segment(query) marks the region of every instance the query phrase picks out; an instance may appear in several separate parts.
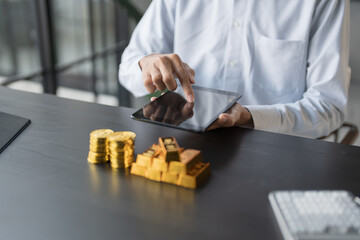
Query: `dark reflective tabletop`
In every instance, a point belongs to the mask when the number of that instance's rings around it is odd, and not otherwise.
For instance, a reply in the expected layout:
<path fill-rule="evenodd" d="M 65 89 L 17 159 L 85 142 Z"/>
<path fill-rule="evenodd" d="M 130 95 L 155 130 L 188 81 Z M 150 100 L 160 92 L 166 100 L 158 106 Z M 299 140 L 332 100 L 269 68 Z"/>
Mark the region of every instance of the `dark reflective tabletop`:
<path fill-rule="evenodd" d="M 0 87 L 0 111 L 30 118 L 32 123 L 0 156 L 0 239 L 194 239 L 283 239 L 268 201 L 268 193 L 273 190 L 296 189 L 345 189 L 356 195 L 360 195 L 360 148 L 308 139 L 239 128 L 225 129 L 202 133 L 194 133 L 131 120 L 130 115 L 135 109 L 114 107 L 57 98 L 53 96 L 20 92 Z M 93 129 L 110 128 L 117 131 L 126 130 L 134 131 L 137 135 L 136 139 L 135 152 L 139 153 L 145 150 L 161 136 L 174 136 L 182 147 L 202 150 L 204 162 L 210 162 L 212 172 L 210 177 L 203 186 L 194 191 L 171 185 L 159 183 L 131 175 L 125 171 L 112 169 L 106 165 L 89 165 L 86 160 L 89 146 L 89 134 Z"/>

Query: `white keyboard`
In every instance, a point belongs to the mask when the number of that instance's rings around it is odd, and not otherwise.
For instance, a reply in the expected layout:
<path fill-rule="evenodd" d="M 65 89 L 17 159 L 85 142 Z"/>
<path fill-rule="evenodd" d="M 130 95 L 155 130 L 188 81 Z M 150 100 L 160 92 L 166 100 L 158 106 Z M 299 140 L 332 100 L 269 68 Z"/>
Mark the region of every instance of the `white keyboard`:
<path fill-rule="evenodd" d="M 356 202 L 352 194 L 346 191 L 277 191 L 269 193 L 269 199 L 285 240 L 360 240 L 360 207 Z"/>

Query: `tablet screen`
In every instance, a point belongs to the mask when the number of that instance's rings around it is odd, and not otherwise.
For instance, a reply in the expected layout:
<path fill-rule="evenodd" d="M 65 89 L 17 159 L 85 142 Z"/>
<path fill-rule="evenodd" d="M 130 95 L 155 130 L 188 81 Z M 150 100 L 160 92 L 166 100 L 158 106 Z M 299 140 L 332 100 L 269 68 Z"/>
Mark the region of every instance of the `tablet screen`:
<path fill-rule="evenodd" d="M 194 103 L 187 102 L 182 87 L 179 86 L 174 92 L 168 92 L 145 106 L 133 114 L 132 118 L 139 120 L 156 123 L 188 130 L 197 131 L 203 131 L 215 121 L 221 113 L 229 109 L 241 96 L 241 94 L 211 89 L 195 86 L 193 86 L 195 97 Z"/>

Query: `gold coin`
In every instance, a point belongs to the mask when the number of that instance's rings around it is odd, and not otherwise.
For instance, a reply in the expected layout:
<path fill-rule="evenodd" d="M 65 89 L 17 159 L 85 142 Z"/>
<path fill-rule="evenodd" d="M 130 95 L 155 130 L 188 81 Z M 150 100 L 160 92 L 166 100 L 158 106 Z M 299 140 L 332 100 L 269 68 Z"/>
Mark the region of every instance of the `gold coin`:
<path fill-rule="evenodd" d="M 136 134 L 132 132 L 128 131 L 123 131 L 121 132 L 116 132 L 112 133 L 107 136 L 108 141 L 113 142 L 125 142 L 130 140 L 130 142 L 135 140 Z"/>
<path fill-rule="evenodd" d="M 124 162 L 120 161 L 110 161 L 111 164 L 116 165 L 125 165 Z"/>
<path fill-rule="evenodd" d="M 113 145 L 109 145 L 108 148 L 109 149 L 115 151 L 121 151 L 132 150 L 135 148 L 131 146 L 122 147 L 118 147 Z"/>
<path fill-rule="evenodd" d="M 133 161 L 133 158 L 121 158 L 109 157 L 109 160 L 112 162 L 123 162 L 121 163 L 125 162 L 128 162 Z"/>
<path fill-rule="evenodd" d="M 105 159 L 100 160 L 96 159 L 93 159 L 88 157 L 87 159 L 89 163 L 99 164 L 103 164 L 107 162 L 107 160 Z"/>
<path fill-rule="evenodd" d="M 111 149 L 108 150 L 109 154 L 115 154 L 119 155 L 132 154 L 134 153 L 134 150 L 119 151 L 116 151 L 115 149 L 115 151 Z"/>
<path fill-rule="evenodd" d="M 109 143 L 107 145 L 108 150 L 109 149 L 111 149 L 120 151 L 130 149 L 134 149 L 134 145 L 127 144 L 125 145 L 121 145 Z"/>
<path fill-rule="evenodd" d="M 106 156 L 109 155 L 105 152 L 106 153 L 102 152 L 99 152 L 101 153 L 89 151 L 89 155 L 98 157 L 102 156 Z"/>
<path fill-rule="evenodd" d="M 132 140 L 134 141 L 136 137 L 136 134 L 134 132 L 128 131 L 123 131 L 123 135 L 124 134 L 128 135 L 131 139 Z"/>
<path fill-rule="evenodd" d="M 107 158 L 102 158 L 100 159 L 88 157 L 87 160 L 92 163 L 105 163 L 109 161 Z"/>
<path fill-rule="evenodd" d="M 109 154 L 110 159 L 111 158 L 118 159 L 126 159 L 131 158 L 134 156 L 132 155 L 119 155 Z"/>
<path fill-rule="evenodd" d="M 128 162 L 124 163 L 125 167 L 130 167 L 131 166 L 133 162 Z"/>
<path fill-rule="evenodd" d="M 91 145 L 90 144 L 89 149 L 91 152 L 100 153 L 105 153 L 107 152 L 107 148 L 101 147 Z"/>
<path fill-rule="evenodd" d="M 121 142 L 113 141 L 109 141 L 108 139 L 107 144 L 109 146 L 111 146 L 120 148 L 125 147 L 129 147 L 134 146 L 134 142 L 129 140 Z"/>
<path fill-rule="evenodd" d="M 90 139 L 89 143 L 91 144 L 89 145 L 100 146 L 106 147 L 107 145 L 107 144 L 106 140 L 102 140 L 94 139 L 96 140 Z"/>
<path fill-rule="evenodd" d="M 109 165 L 113 168 L 118 169 L 125 169 L 125 166 L 113 165 Z"/>
<path fill-rule="evenodd" d="M 97 129 L 99 130 L 95 130 L 90 133 L 90 138 L 93 139 L 106 139 L 106 138 L 108 135 L 113 133 L 113 130 L 109 129 Z"/>
<path fill-rule="evenodd" d="M 126 155 L 130 155 L 134 154 L 134 151 L 117 151 L 109 150 L 108 153 L 110 155 L 120 155 L 124 156 Z"/>
<path fill-rule="evenodd" d="M 88 142 L 90 143 L 89 146 L 91 146 L 96 147 L 94 146 L 101 148 L 106 148 L 107 146 L 106 142 L 104 143 L 92 142 Z"/>
<path fill-rule="evenodd" d="M 110 159 L 107 157 L 96 157 L 88 156 L 88 159 L 90 159 L 94 161 L 107 161 Z"/>

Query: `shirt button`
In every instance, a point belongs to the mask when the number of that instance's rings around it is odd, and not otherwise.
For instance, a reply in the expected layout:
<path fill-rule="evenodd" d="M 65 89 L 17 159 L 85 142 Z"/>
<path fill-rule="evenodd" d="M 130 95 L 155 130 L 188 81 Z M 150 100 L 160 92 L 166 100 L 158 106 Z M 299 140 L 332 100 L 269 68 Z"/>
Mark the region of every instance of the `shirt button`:
<path fill-rule="evenodd" d="M 234 27 L 237 28 L 241 25 L 240 24 L 238 21 L 234 21 L 233 24 Z"/>
<path fill-rule="evenodd" d="M 231 67 L 235 67 L 236 65 L 236 61 L 231 61 L 230 64 Z"/>

